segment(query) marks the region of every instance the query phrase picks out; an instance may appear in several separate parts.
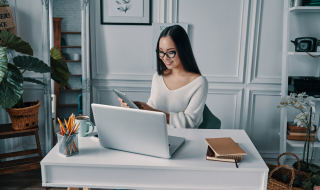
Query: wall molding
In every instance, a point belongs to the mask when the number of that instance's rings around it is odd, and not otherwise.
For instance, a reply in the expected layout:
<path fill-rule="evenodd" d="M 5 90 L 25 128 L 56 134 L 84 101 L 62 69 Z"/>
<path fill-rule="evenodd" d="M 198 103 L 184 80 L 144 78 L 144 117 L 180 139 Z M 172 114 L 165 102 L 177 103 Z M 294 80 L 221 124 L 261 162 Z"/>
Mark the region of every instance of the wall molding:
<path fill-rule="evenodd" d="M 261 87 L 257 87 L 247 86 L 246 91 L 245 104 L 244 109 L 244 113 L 248 114 L 247 115 L 243 117 L 243 122 L 242 126 L 246 126 L 244 129 L 250 138 L 253 134 L 252 135 L 253 132 L 253 115 L 254 97 L 258 95 L 278 96 L 280 97 L 280 91 L 281 91 L 279 87 L 265 87 L 267 86 Z M 280 126 L 279 129 L 280 131 Z"/>
<path fill-rule="evenodd" d="M 235 95 L 236 97 L 235 108 L 233 112 L 234 118 L 233 117 L 234 125 L 232 128 L 233 129 L 241 129 L 241 112 L 243 104 L 243 98 L 244 88 L 240 87 L 231 87 L 233 86 L 225 87 L 219 86 L 215 86 L 213 87 L 209 87 L 208 91 L 208 95 L 211 94 L 218 94 Z"/>
<path fill-rule="evenodd" d="M 90 1 L 86 0 L 81 0 L 81 31 L 81 39 L 82 67 L 82 97 L 83 115 L 87 115 L 90 116 L 91 112 L 90 106 L 91 100 L 91 94 L 90 96 L 91 89 L 90 84 L 91 86 L 91 77 L 90 56 L 90 40 L 89 42 L 90 36 L 89 18 L 90 12 L 89 13 L 90 7 Z"/>
<path fill-rule="evenodd" d="M 248 58 L 247 60 L 248 64 L 248 68 L 247 83 L 258 84 L 281 84 L 281 78 L 279 77 L 258 77 L 257 74 L 257 68 L 259 54 L 258 52 L 260 40 L 261 16 L 262 18 L 262 6 L 263 0 L 253 0 L 251 6 L 251 14 L 255 16 L 251 16 L 250 28 L 248 37 L 249 36 L 250 36 L 248 48 Z"/>

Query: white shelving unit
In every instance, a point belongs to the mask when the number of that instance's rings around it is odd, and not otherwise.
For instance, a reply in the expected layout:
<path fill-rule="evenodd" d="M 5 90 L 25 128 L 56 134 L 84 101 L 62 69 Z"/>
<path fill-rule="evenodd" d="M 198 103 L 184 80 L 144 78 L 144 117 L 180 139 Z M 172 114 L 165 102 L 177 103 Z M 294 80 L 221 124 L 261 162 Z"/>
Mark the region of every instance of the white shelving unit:
<path fill-rule="evenodd" d="M 284 0 L 283 28 L 283 32 L 282 67 L 281 93 L 281 97 L 288 95 L 288 77 L 292 74 L 288 72 L 290 64 L 288 59 L 294 57 L 301 59 L 301 58 L 306 59 L 303 55 L 310 56 L 304 52 L 294 52 L 290 46 L 293 46 L 290 40 L 293 40 L 297 37 L 290 36 L 290 24 L 292 24 L 289 19 L 293 16 L 297 19 L 301 14 L 305 14 L 311 13 L 320 14 L 320 6 L 304 7 L 306 6 L 290 7 L 290 0 Z M 287 151 L 287 145 L 294 147 L 298 147 L 303 148 L 304 144 L 304 141 L 287 140 L 287 124 L 288 118 L 287 108 L 283 108 L 281 111 L 280 124 L 280 154 Z M 318 109 L 320 108 L 320 100 L 318 97 L 316 100 L 316 105 L 315 124 L 319 127 L 319 113 Z M 314 143 L 314 147 L 320 147 L 320 143 L 316 135 L 316 140 Z M 286 158 L 284 155 L 280 160 L 281 165 L 286 163 Z M 318 71 L 320 70 L 320 61 L 318 61 L 317 68 L 313 68 Z M 311 55 L 320 55 L 320 52 L 312 52 Z M 320 25 L 320 23 L 316 21 L 315 25 Z M 298 36 L 301 37 L 314 37 L 312 36 Z M 289 120 L 293 120 L 295 118 L 289 118 Z M 316 75 L 319 76 L 319 71 Z M 294 24 L 298 24 L 296 21 Z M 312 30 L 310 27 L 308 30 Z M 301 33 L 304 33 L 303 29 Z M 305 76 L 304 74 L 300 76 Z M 316 59 L 320 60 L 320 58 Z"/>

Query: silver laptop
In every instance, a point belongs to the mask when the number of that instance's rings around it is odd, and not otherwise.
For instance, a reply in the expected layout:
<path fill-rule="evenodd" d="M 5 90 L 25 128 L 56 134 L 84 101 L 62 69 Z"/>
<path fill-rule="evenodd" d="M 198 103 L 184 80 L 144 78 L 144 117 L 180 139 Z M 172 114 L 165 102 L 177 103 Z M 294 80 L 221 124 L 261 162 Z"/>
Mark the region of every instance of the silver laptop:
<path fill-rule="evenodd" d="M 163 158 L 170 158 L 173 153 L 185 142 L 185 138 L 172 136 L 168 136 L 167 129 L 166 117 L 164 113 L 144 110 L 119 107 L 106 105 L 96 104 L 92 103 L 92 108 L 99 139 L 100 144 L 102 147 L 119 150 Z"/>

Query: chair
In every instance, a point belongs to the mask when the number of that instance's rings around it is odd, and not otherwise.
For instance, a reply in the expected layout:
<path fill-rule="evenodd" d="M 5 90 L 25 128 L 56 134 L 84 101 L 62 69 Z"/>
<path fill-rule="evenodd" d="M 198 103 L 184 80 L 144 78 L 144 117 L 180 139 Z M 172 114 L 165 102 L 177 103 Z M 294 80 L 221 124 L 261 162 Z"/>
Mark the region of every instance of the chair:
<path fill-rule="evenodd" d="M 203 114 L 203 121 L 198 128 L 199 129 L 220 129 L 221 127 L 221 123 L 220 119 L 219 119 L 214 115 L 212 113 L 209 109 L 205 103 Z"/>

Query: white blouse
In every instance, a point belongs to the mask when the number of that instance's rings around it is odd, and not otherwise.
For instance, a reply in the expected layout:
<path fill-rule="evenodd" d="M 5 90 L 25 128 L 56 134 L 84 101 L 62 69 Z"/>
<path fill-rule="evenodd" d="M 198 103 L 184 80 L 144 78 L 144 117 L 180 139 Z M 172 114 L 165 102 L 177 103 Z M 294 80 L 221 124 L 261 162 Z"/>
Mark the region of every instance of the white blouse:
<path fill-rule="evenodd" d="M 181 88 L 174 90 L 169 90 L 164 81 L 162 75 L 159 76 L 157 72 L 153 75 L 151 90 L 151 94 L 148 100 L 147 104 L 155 109 L 163 111 L 170 114 L 170 128 L 196 128 L 202 123 L 203 119 L 203 111 L 207 96 L 208 90 L 208 82 L 204 76 L 200 76 Z"/>

